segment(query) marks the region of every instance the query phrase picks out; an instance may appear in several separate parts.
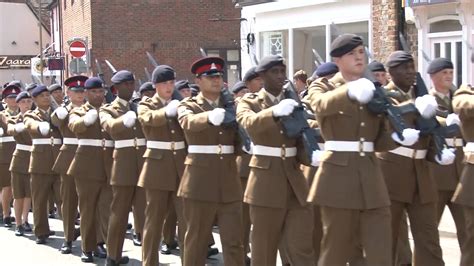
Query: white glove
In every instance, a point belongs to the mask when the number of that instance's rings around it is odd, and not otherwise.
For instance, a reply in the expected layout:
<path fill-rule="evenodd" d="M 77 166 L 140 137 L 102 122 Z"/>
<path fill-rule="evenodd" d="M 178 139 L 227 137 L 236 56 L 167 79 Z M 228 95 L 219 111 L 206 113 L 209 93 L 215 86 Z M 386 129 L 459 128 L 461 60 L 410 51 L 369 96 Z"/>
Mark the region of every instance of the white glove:
<path fill-rule="evenodd" d="M 369 80 L 365 78 L 360 78 L 360 79 L 353 81 L 347 83 L 348 89 L 348 97 L 354 100 L 357 100 L 359 103 L 364 104 L 368 103 L 372 98 L 374 94 L 375 88 L 374 83 Z"/>
<path fill-rule="evenodd" d="M 66 108 L 64 107 L 58 107 L 55 111 L 55 112 L 57 116 L 60 120 L 64 120 L 68 114 L 68 112 Z"/>
<path fill-rule="evenodd" d="M 39 131 L 42 134 L 40 135 L 47 136 L 49 134 L 50 128 L 50 124 L 48 122 L 42 121 L 44 122 L 40 122 L 38 127 Z"/>
<path fill-rule="evenodd" d="M 0 136 L 3 136 L 4 132 L 4 131 L 2 127 L 0 127 Z"/>
<path fill-rule="evenodd" d="M 404 139 L 405 140 L 401 140 L 396 132 L 393 132 L 391 136 L 393 140 L 399 143 L 404 146 L 410 146 L 414 144 L 418 141 L 420 131 L 415 129 L 409 128 L 403 130 L 402 135 Z"/>
<path fill-rule="evenodd" d="M 430 95 L 423 95 L 425 96 L 417 97 L 415 100 L 415 105 L 418 111 L 421 115 L 422 117 L 427 118 L 431 118 L 435 116 L 438 105 L 434 96 Z"/>
<path fill-rule="evenodd" d="M 283 100 L 273 107 L 273 116 L 277 117 L 286 116 L 290 115 L 293 111 L 296 106 L 298 106 L 298 103 L 293 99 L 283 99 Z"/>
<path fill-rule="evenodd" d="M 14 128 L 15 130 L 15 132 L 20 133 L 24 131 L 25 129 L 25 124 L 22 122 L 15 124 Z"/>
<path fill-rule="evenodd" d="M 86 126 L 90 126 L 90 125 L 94 124 L 98 117 L 98 113 L 96 109 L 91 109 L 85 114 L 84 119 L 84 123 Z"/>
<path fill-rule="evenodd" d="M 210 111 L 208 115 L 208 119 L 210 123 L 216 126 L 218 126 L 223 122 L 225 114 L 225 110 L 222 108 L 216 108 L 211 111 Z"/>
<path fill-rule="evenodd" d="M 458 115 L 454 113 L 449 114 L 446 118 L 446 125 L 449 126 L 455 124 L 459 126 L 461 126 L 461 122 Z"/>
<path fill-rule="evenodd" d="M 167 117 L 175 117 L 177 114 L 177 109 L 180 102 L 179 100 L 173 100 L 168 103 L 168 104 L 165 108 L 165 112 Z"/>
<path fill-rule="evenodd" d="M 123 115 L 123 124 L 126 126 L 124 127 L 130 128 L 134 125 L 137 117 L 136 113 L 132 111 L 129 111 Z"/>
<path fill-rule="evenodd" d="M 448 148 L 444 148 L 441 153 L 441 159 L 438 158 L 438 155 L 435 156 L 435 160 L 438 164 L 443 165 L 449 165 L 453 163 L 455 159 L 455 156 L 454 149 Z"/>
<path fill-rule="evenodd" d="M 325 151 L 318 150 L 314 150 L 312 154 L 312 158 L 311 165 L 315 167 L 318 167 L 321 161 L 321 158 L 324 152 Z"/>

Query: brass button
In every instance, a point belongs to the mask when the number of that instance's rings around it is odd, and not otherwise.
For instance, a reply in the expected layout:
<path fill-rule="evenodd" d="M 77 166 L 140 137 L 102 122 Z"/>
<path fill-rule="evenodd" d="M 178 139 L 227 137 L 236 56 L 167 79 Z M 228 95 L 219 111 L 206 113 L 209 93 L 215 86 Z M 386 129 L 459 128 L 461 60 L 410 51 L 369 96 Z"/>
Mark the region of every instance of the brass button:
<path fill-rule="evenodd" d="M 362 137 L 360 139 L 361 142 L 364 142 L 366 140 L 364 139 L 366 138 Z"/>
<path fill-rule="evenodd" d="M 362 110 L 365 108 L 363 106 L 359 106 L 359 109 Z"/>
<path fill-rule="evenodd" d="M 222 135 L 224 133 L 221 131 L 220 130 L 219 135 Z"/>
<path fill-rule="evenodd" d="M 280 134 L 283 134 L 284 133 L 283 130 L 280 130 Z"/>
<path fill-rule="evenodd" d="M 365 127 L 365 122 L 361 122 L 360 125 L 361 127 Z"/>
<path fill-rule="evenodd" d="M 173 154 L 176 155 L 177 153 L 178 152 L 174 151 Z"/>
<path fill-rule="evenodd" d="M 171 133 L 174 134 L 175 132 L 175 130 L 171 130 Z"/>
<path fill-rule="evenodd" d="M 134 125 L 133 130 L 136 130 L 136 127 Z"/>
<path fill-rule="evenodd" d="M 341 115 L 345 113 L 343 111 L 339 111 L 339 115 L 340 113 Z"/>
<path fill-rule="evenodd" d="M 284 144 L 282 144 L 282 147 L 285 148 L 287 146 Z"/>
<path fill-rule="evenodd" d="M 220 157 L 221 161 L 223 158 L 221 155 Z"/>
<path fill-rule="evenodd" d="M 365 152 L 360 152 L 360 156 L 363 157 L 365 156 Z"/>

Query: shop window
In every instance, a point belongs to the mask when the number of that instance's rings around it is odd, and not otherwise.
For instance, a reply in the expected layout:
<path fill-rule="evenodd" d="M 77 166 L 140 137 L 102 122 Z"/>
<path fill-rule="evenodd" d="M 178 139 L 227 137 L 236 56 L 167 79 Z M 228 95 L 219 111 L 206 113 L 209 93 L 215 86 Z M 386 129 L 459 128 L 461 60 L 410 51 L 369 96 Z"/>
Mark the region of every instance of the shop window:
<path fill-rule="evenodd" d="M 261 58 L 270 55 L 280 55 L 286 57 L 287 52 L 286 51 L 287 47 L 286 47 L 288 40 L 288 34 L 286 30 L 284 31 L 280 31 L 262 32 L 260 40 L 261 42 Z"/>
<path fill-rule="evenodd" d="M 459 21 L 457 20 L 441 20 L 443 21 L 434 22 L 430 24 L 429 34 L 430 33 L 448 32 L 453 31 L 461 31 L 462 29 L 462 27 Z"/>

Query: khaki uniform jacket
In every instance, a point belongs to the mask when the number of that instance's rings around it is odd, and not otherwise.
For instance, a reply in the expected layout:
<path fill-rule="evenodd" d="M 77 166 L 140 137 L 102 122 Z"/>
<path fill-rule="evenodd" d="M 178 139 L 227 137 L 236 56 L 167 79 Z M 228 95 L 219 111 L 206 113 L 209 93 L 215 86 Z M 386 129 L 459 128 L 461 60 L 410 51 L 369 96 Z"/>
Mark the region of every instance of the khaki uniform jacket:
<path fill-rule="evenodd" d="M 463 147 L 457 147 L 455 152 L 456 156 L 455 162 L 450 165 L 441 165 L 434 163 L 429 162 L 429 166 L 431 174 L 435 179 L 437 186 L 438 190 L 447 191 L 454 191 L 459 181 L 459 178 L 462 172 L 463 166 L 462 162 L 464 157 Z M 444 101 L 439 95 L 434 92 L 434 88 L 430 92 L 431 95 L 435 96 L 440 110 L 445 110 L 449 113 L 453 113 L 452 102 L 452 97 L 449 104 Z M 446 124 L 445 118 L 441 117 L 438 117 L 438 121 L 439 121 L 441 125 L 445 126 Z M 462 135 L 460 132 L 457 138 L 462 140 Z"/>
<path fill-rule="evenodd" d="M 145 146 L 137 146 L 135 147 L 115 148 L 113 154 L 112 177 L 111 175 L 110 185 L 127 186 L 136 186 L 138 182 L 138 178 L 144 162 L 143 155 L 145 151 Z M 125 105 L 118 100 L 121 99 L 117 97 L 114 101 L 101 107 L 99 116 L 102 128 L 110 135 L 113 140 L 145 139 L 139 120 L 137 119 L 134 126 L 130 128 L 125 127 L 123 123 L 123 115 L 130 110 L 130 104 Z"/>
<path fill-rule="evenodd" d="M 31 152 L 17 149 L 15 149 L 9 170 L 13 172 L 24 174 L 28 174 L 29 163 L 30 161 Z M 14 136 L 16 144 L 21 144 L 31 146 L 32 144 L 31 138 L 29 134 L 26 129 L 22 132 L 19 133 L 15 131 L 15 124 L 24 122 L 22 113 L 17 115 L 12 117 L 8 121 L 8 135 Z"/>
<path fill-rule="evenodd" d="M 187 98 L 182 100 L 178 108 L 178 119 L 184 133 L 188 145 L 230 145 L 234 146 L 235 154 L 200 154 L 192 153 L 187 155 L 185 161 L 185 168 L 178 191 L 178 196 L 189 199 L 221 203 L 228 203 L 242 200 L 242 191 L 240 178 L 238 177 L 236 165 L 236 154 L 240 147 L 240 143 L 236 129 L 222 126 L 215 126 L 208 122 L 208 114 L 213 108 L 200 93 L 196 96 Z M 222 108 L 222 102 L 218 106 Z"/>
<path fill-rule="evenodd" d="M 144 165 L 139 179 L 138 186 L 150 189 L 156 189 L 168 191 L 177 191 L 181 177 L 184 171 L 184 161 L 187 155 L 186 148 L 177 150 L 167 150 L 147 148 L 143 157 L 147 159 L 148 163 Z M 143 131 L 147 141 L 178 142 L 184 142 L 184 134 L 176 117 L 167 117 L 165 113 L 165 107 L 158 96 L 156 93 L 152 98 L 147 97 L 140 102 L 138 109 L 138 118 L 142 126 Z"/>
<path fill-rule="evenodd" d="M 25 113 L 24 117 L 25 125 L 32 139 L 54 139 L 52 138 L 60 139 L 61 137 L 59 130 L 52 124 L 50 119 L 51 111 L 48 113 L 43 112 L 37 107 L 35 110 L 29 111 Z M 45 174 L 54 175 L 55 173 L 52 169 L 58 155 L 59 151 L 60 145 L 33 145 L 30 159 L 29 172 L 37 174 Z M 39 131 L 39 122 L 46 122 L 50 123 L 50 131 L 47 136 L 43 136 Z"/>
<path fill-rule="evenodd" d="M 78 146 L 75 156 L 68 170 L 67 174 L 76 177 L 74 178 L 90 179 L 109 183 L 111 174 L 113 148 L 108 148 L 88 146 Z M 101 129 L 99 118 L 91 125 L 87 127 L 84 123 L 84 115 L 90 110 L 96 108 L 88 102 L 81 106 L 82 107 L 74 108 L 69 115 L 69 121 L 68 128 L 74 133 L 78 139 L 91 139 L 112 140 L 106 132 Z"/>
<path fill-rule="evenodd" d="M 54 171 L 60 174 L 66 174 L 73 159 L 76 153 L 77 145 L 63 144 L 60 149 L 60 152 L 53 167 L 53 171 Z M 76 138 L 75 134 L 70 130 L 68 126 L 69 122 L 69 115 L 64 118 L 63 120 L 59 119 L 55 112 L 50 119 L 54 125 L 58 128 L 63 138 Z M 73 108 L 72 102 L 64 107 L 70 112 Z"/>
<path fill-rule="evenodd" d="M 352 209 L 370 209 L 389 206 L 390 202 L 385 182 L 377 159 L 374 153 L 342 152 L 325 151 L 322 157 L 321 162 L 311 188 L 308 200 L 312 201 L 321 206 Z M 362 141 L 374 142 L 375 151 L 385 151 L 396 147 L 387 130 L 384 116 L 371 113 L 365 105 L 361 105 L 356 101 L 349 99 L 347 85 L 341 74 L 337 73 L 330 81 L 324 78 L 313 82 L 309 88 L 308 100 L 317 117 L 322 136 L 325 141 Z"/>
<path fill-rule="evenodd" d="M 300 169 L 300 163 L 308 164 L 308 160 L 304 161 L 305 156 L 301 143 L 296 139 L 290 139 L 284 134 L 282 126 L 278 119 L 273 116 L 273 103 L 267 95 L 264 88 L 257 93 L 246 94 L 239 103 L 237 109 L 237 117 L 238 121 L 247 131 L 254 145 L 260 145 L 281 148 L 296 147 L 299 152 L 298 156 L 285 158 L 269 156 L 256 155 L 252 155 L 249 165 L 250 167 L 250 173 L 244 197 L 244 201 L 250 204 L 267 207 L 280 208 L 286 207 L 289 196 L 288 193 L 292 190 L 301 205 L 307 205 L 306 199 L 309 191 L 309 187 Z"/>
<path fill-rule="evenodd" d="M 468 85 L 462 85 L 455 93 L 452 101 L 454 112 L 458 114 L 462 124 L 461 128 L 463 137 L 466 142 L 474 142 L 474 91 L 472 87 Z M 453 197 L 453 201 L 456 203 L 469 206 L 474 208 L 474 173 L 473 169 L 474 161 L 474 152 L 466 152 L 464 158 L 464 162 L 468 164 L 463 172 L 458 186 Z"/>
<path fill-rule="evenodd" d="M 409 203 L 413 203 L 415 197 L 418 193 L 421 204 L 437 201 L 437 191 L 435 182 L 428 169 L 428 161 L 425 159 L 414 159 L 388 152 L 381 152 L 376 154 L 380 161 L 391 200 Z M 431 138 L 428 136 L 420 136 L 419 140 L 414 145 L 406 147 L 417 150 L 428 150 L 427 158 L 434 159 L 434 155 L 429 147 Z M 394 104 L 398 104 L 402 105 L 412 101 L 412 97 L 408 93 L 403 93 L 400 89 L 396 88 L 392 81 L 386 86 L 388 91 L 400 90 L 401 96 L 392 98 Z M 419 113 L 411 113 L 403 116 L 405 122 L 407 127 L 412 128 L 416 128 L 416 119 Z"/>
<path fill-rule="evenodd" d="M 244 151 L 241 152 L 241 153 L 236 159 L 238 173 L 241 178 L 248 179 L 250 172 L 250 170 L 249 163 L 252 156 Z M 241 101 L 242 97 L 240 97 L 235 99 L 236 104 L 238 107 L 238 103 Z"/>
<path fill-rule="evenodd" d="M 0 167 L 3 167 L 8 168 L 12 159 L 13 153 L 15 149 L 16 143 L 14 142 L 6 142 L 4 143 L 0 141 Z M 18 114 L 16 112 L 12 112 L 6 109 L 0 112 L 0 127 L 2 127 L 4 131 L 4 134 L 0 138 L 3 137 L 13 136 L 12 134 L 8 133 L 7 127 L 7 123 L 3 123 L 5 122 L 2 120 L 8 121 L 8 119 Z"/>

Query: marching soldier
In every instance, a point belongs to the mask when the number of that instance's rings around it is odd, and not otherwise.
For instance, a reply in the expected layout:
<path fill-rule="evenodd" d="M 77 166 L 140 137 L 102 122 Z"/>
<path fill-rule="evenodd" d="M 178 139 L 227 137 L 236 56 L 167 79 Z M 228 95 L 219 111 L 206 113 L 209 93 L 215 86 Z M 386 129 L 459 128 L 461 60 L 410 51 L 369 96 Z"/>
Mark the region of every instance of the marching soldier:
<path fill-rule="evenodd" d="M 191 68 L 191 72 L 196 75 L 196 82 L 202 91 L 196 96 L 184 99 L 178 107 L 178 118 L 180 124 L 183 129 L 188 147 L 188 154 L 185 161 L 185 168 L 178 191 L 178 196 L 184 198 L 183 206 L 187 229 L 184 242 L 185 253 L 183 265 L 204 265 L 206 257 L 208 243 L 214 221 L 217 220 L 220 232 L 225 265 L 244 265 L 244 255 L 242 243 L 242 206 L 241 202 L 242 196 L 241 186 L 237 173 L 235 158 L 236 147 L 240 148 L 236 129 L 223 124 L 225 113 L 220 95 L 223 84 L 223 76 L 224 59 L 217 57 L 205 57 L 194 62 Z M 207 171 L 212 168 L 212 172 Z"/>
<path fill-rule="evenodd" d="M 388 85 L 389 81 L 388 79 L 387 72 L 383 64 L 377 61 L 373 61 L 366 67 L 372 72 L 375 79 L 383 86 L 384 86 Z"/>
<path fill-rule="evenodd" d="M 456 158 L 455 163 L 448 165 L 441 165 L 433 163 L 429 164 L 431 174 L 436 181 L 438 193 L 437 214 L 438 225 L 440 223 L 444 209 L 447 205 L 451 213 L 455 223 L 459 245 L 461 247 L 463 247 L 465 236 L 465 220 L 461 205 L 451 202 L 456 187 L 459 182 L 459 178 L 462 172 L 464 155 L 463 150 L 463 141 L 461 133 L 455 138 L 450 138 L 446 139 L 448 146 L 456 148 Z M 442 112 L 446 112 L 446 117 L 438 117 L 441 123 L 446 125 L 457 124 L 461 126 L 458 115 L 453 113 L 452 103 L 453 73 L 453 64 L 449 59 L 441 58 L 436 58 L 429 65 L 427 71 L 431 79 L 433 87 L 429 94 L 434 96 L 438 104 L 438 110 Z"/>
<path fill-rule="evenodd" d="M 188 80 L 180 80 L 175 83 L 175 88 L 181 95 L 184 98 L 192 96 L 191 93 L 191 88 L 189 84 Z"/>
<path fill-rule="evenodd" d="M 17 94 L 16 101 L 20 110 L 19 114 L 10 118 L 8 122 L 8 134 L 15 137 L 16 146 L 10 166 L 12 187 L 14 202 L 14 208 L 16 220 L 16 224 L 15 235 L 21 236 L 26 232 L 31 232 L 32 230 L 28 222 L 28 215 L 31 204 L 30 175 L 28 170 L 32 146 L 30 135 L 25 130 L 25 126 L 23 122 L 24 114 L 32 108 L 32 99 L 27 91 Z"/>
<path fill-rule="evenodd" d="M 32 90 L 32 96 L 36 106 L 35 110 L 25 113 L 24 118 L 25 125 L 32 139 L 32 148 L 30 160 L 29 171 L 31 175 L 31 190 L 33 207 L 34 227 L 34 232 L 37 238 L 36 244 L 45 244 L 48 237 L 54 233 L 49 228 L 47 213 L 48 197 L 52 190 L 56 193 L 58 190 L 54 188 L 61 186 L 59 177 L 52 169 L 59 152 L 60 147 L 62 142 L 59 130 L 51 124 L 51 114 L 52 112 L 50 95 L 45 85 L 39 85 Z M 60 198 L 58 194 L 54 197 Z"/>
<path fill-rule="evenodd" d="M 144 95 L 145 96 L 152 98 L 155 93 L 155 89 L 152 82 L 146 82 L 142 84 L 139 89 L 140 98 L 143 99 Z"/>
<path fill-rule="evenodd" d="M 349 261 L 355 246 L 361 244 L 365 252 L 368 265 L 391 265 L 390 201 L 383 177 L 375 157 L 374 150 L 386 150 L 395 146 L 386 129 L 384 117 L 371 113 L 365 105 L 373 98 L 374 84 L 362 77 L 366 68 L 365 55 L 362 38 L 352 34 L 342 34 L 331 43 L 331 54 L 340 72 L 330 79 L 323 79 L 312 83 L 309 89 L 308 101 L 315 112 L 325 143 L 320 165 L 310 190 L 308 200 L 320 206 L 323 228 L 319 265 L 344 265 Z"/>
<path fill-rule="evenodd" d="M 75 181 L 81 219 L 80 227 L 82 243 L 82 250 L 81 261 L 86 262 L 93 262 L 93 255 L 102 258 L 106 257 L 106 251 L 103 246 L 103 242 L 107 237 L 107 229 L 110 213 L 110 203 L 112 199 L 112 192 L 109 183 L 112 164 L 112 155 L 114 144 L 109 135 L 102 130 L 98 118 L 98 111 L 105 99 L 105 90 L 100 78 L 94 77 L 85 81 L 85 94 L 87 102 L 80 107 L 72 109 L 69 114 L 69 129 L 74 133 L 78 140 L 78 145 L 76 153 L 68 170 L 67 175 L 74 177 Z"/>
<path fill-rule="evenodd" d="M 255 70 L 257 68 L 255 67 L 251 67 L 245 74 L 242 81 L 245 82 L 246 86 L 249 90 L 251 93 L 258 92 L 263 86 L 263 81 L 262 79 Z"/>
<path fill-rule="evenodd" d="M 138 118 L 143 128 L 147 141 L 147 150 L 144 155 L 145 161 L 139 180 L 138 185 L 146 190 L 147 205 L 146 209 L 142 255 L 143 265 L 158 265 L 158 251 L 164 219 L 169 211 L 170 201 L 174 206 L 178 219 L 178 231 L 181 256 L 185 254 L 183 250 L 183 244 L 185 228 L 185 223 L 182 213 L 182 199 L 175 196 L 184 170 L 184 161 L 186 156 L 184 135 L 177 119 L 177 109 L 179 101 L 171 98 L 175 85 L 175 72 L 170 66 L 160 65 L 152 72 L 152 80 L 157 93 L 151 98 L 145 98 L 138 107 Z"/>
<path fill-rule="evenodd" d="M 108 250 L 107 265 L 115 265 L 128 263 L 128 256 L 121 257 L 128 218 L 128 215 L 133 205 L 134 223 L 134 228 L 137 238 L 133 240 L 135 245 L 141 245 L 141 238 L 144 222 L 144 211 L 146 203 L 144 190 L 137 186 L 138 180 L 144 161 L 143 156 L 145 149 L 146 142 L 140 124 L 137 122 L 136 105 L 130 102 L 134 89 L 134 78 L 133 73 L 123 70 L 116 73 L 111 80 L 118 92 L 117 98 L 111 103 L 103 106 L 100 110 L 99 115 L 102 128 L 110 135 L 115 142 L 114 157 L 112 168 L 112 174 L 110 182 L 112 186 L 113 197 L 111 205 L 111 218 L 109 222 L 107 237 L 107 246 Z"/>
<path fill-rule="evenodd" d="M 313 222 L 313 212 L 311 206 L 305 202 L 309 187 L 299 167 L 300 162 L 308 163 L 301 145 L 297 139 L 288 138 L 284 133 L 279 118 L 291 114 L 297 103 L 294 99 L 285 99 L 282 88 L 286 79 L 286 67 L 281 56 L 270 56 L 263 59 L 255 70 L 264 81 L 264 88 L 258 92 L 245 95 L 239 102 L 237 109 L 237 120 L 248 132 L 254 145 L 252 149 L 252 157 L 249 164 L 250 172 L 243 200 L 250 205 L 250 216 L 253 226 L 253 230 L 251 238 L 252 248 L 251 262 L 255 265 L 276 265 L 276 260 L 278 244 L 283 240 L 288 262 L 295 265 L 314 265 L 312 242 Z"/>
<path fill-rule="evenodd" d="M 15 99 L 18 94 L 22 90 L 16 84 L 8 84 L 2 92 L 2 97 L 6 104 L 6 109 L 0 112 L 1 127 L 0 132 L 0 187 L 4 227 L 12 227 L 13 218 L 11 215 L 10 205 L 12 200 L 11 173 L 9 171 L 9 167 L 15 147 L 15 141 L 13 136 L 7 133 L 7 121 L 9 118 L 18 114 L 18 108 Z"/>
<path fill-rule="evenodd" d="M 53 84 L 48 87 L 48 91 L 49 91 L 55 103 L 59 106 L 63 104 L 64 98 L 64 93 L 62 88 L 61 85 L 57 84 Z M 66 83 L 65 84 L 67 87 Z"/>
<path fill-rule="evenodd" d="M 67 79 L 64 83 L 68 88 L 67 94 L 70 101 L 68 105 L 58 107 L 54 112 L 51 119 L 53 124 L 57 126 L 63 138 L 63 144 L 57 159 L 52 169 L 61 176 L 61 196 L 62 204 L 61 209 L 64 232 L 64 242 L 60 250 L 62 254 L 70 254 L 72 247 L 72 241 L 76 240 L 79 234 L 79 230 L 75 228 L 75 221 L 77 217 L 78 200 L 74 178 L 73 176 L 67 175 L 67 172 L 76 152 L 78 142 L 76 136 L 68 127 L 69 122 L 68 113 L 74 108 L 80 107 L 84 102 L 84 85 L 88 77 L 84 76 L 74 76 Z"/>
<path fill-rule="evenodd" d="M 464 159 L 465 163 L 463 171 L 460 178 L 460 182 L 457 187 L 453 199 L 454 203 L 462 205 L 465 218 L 465 225 L 466 237 L 463 245 L 461 248 L 461 266 L 470 266 L 474 265 L 474 89 L 469 85 L 462 85 L 455 93 L 452 103 L 454 111 L 458 114 L 461 122 L 463 136 L 466 142 L 466 146 L 464 148 Z"/>
<path fill-rule="evenodd" d="M 451 164 L 455 154 L 445 149 L 442 158 L 438 159 L 430 148 L 432 144 L 430 136 L 423 136 L 415 143 L 408 144 L 406 138 L 403 142 L 396 141 L 403 145 L 387 152 L 377 154 L 383 174 L 385 178 L 391 201 L 392 227 L 392 262 L 396 261 L 396 252 L 400 226 L 404 211 L 409 215 L 410 226 L 415 243 L 413 261 L 414 265 L 444 265 L 439 240 L 439 236 L 437 228 L 437 209 L 436 205 L 437 199 L 436 184 L 428 170 L 428 160 L 432 160 L 439 164 Z M 393 102 L 397 104 L 404 104 L 413 100 L 415 78 L 416 73 L 413 58 L 410 54 L 404 51 L 395 51 L 389 57 L 386 64 L 393 82 L 386 86 L 391 93 Z M 419 115 L 425 118 L 433 117 L 436 111 L 437 103 L 432 95 L 424 95 L 416 99 L 415 105 L 419 113 L 413 113 L 405 115 L 407 125 L 412 127 L 416 126 L 416 120 Z M 451 156 L 445 156 L 448 152 Z"/>

